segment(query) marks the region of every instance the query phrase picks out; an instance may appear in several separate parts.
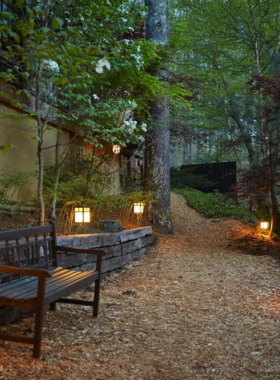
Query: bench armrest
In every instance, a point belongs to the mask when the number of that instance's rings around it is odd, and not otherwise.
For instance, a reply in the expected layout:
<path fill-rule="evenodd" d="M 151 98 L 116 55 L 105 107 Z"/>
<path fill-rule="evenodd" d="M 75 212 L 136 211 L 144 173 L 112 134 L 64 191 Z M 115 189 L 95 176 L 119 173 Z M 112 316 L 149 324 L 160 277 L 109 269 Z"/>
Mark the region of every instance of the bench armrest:
<path fill-rule="evenodd" d="M 105 256 L 106 254 L 107 253 L 103 250 L 99 250 L 87 248 L 77 248 L 62 246 L 56 246 L 56 250 L 59 251 L 69 252 L 73 253 L 90 254 L 100 256 Z"/>
<path fill-rule="evenodd" d="M 48 278 L 52 276 L 47 270 L 37 269 L 20 268 L 11 266 L 0 265 L 0 272 L 4 273 L 15 274 L 30 276 L 32 276 L 42 278 Z"/>

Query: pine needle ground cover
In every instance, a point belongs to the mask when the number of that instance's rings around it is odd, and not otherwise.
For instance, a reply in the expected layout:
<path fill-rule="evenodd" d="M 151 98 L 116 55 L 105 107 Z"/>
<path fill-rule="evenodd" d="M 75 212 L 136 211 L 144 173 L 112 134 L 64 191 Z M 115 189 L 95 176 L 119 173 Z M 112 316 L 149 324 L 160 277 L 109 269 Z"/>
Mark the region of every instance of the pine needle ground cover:
<path fill-rule="evenodd" d="M 158 243 L 146 256 L 106 278 L 102 283 L 100 317 L 92 320 L 90 308 L 59 303 L 57 312 L 51 312 L 46 308 L 43 335 L 43 360 L 32 360 L 30 347 L 9 342 L 0 346 L 0 378 L 12 380 L 23 379 L 58 380 L 190 380 L 194 379 L 211 380 L 280 380 L 279 350 L 280 344 L 279 328 L 280 308 L 279 261 L 269 256 L 244 255 L 242 250 L 227 247 L 233 235 L 245 227 L 240 221 L 222 218 L 218 224 L 212 219 L 204 217 L 188 206 L 182 195 L 172 194 L 172 211 L 175 235 L 159 236 Z M 15 324 L 1 328 L 19 334 L 32 334 L 33 315 Z M 90 300 L 93 293 L 87 288 L 76 295 L 81 298 Z"/>

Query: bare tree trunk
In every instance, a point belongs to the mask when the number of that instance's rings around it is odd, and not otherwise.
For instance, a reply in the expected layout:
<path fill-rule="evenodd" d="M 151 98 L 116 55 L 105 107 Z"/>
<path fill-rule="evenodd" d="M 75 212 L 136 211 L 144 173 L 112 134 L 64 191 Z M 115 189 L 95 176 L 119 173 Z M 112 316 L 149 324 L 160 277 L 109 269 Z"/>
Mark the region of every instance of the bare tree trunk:
<path fill-rule="evenodd" d="M 270 189 L 269 200 L 270 221 L 270 225 L 269 236 L 271 238 L 273 234 L 274 226 L 276 226 L 278 217 L 278 205 L 276 193 L 275 189 L 275 185 Z M 275 174 L 276 169 L 274 160 L 273 159 L 273 154 L 272 147 L 273 139 L 272 134 L 270 134 L 269 149 L 269 154 L 268 154 L 270 166 L 270 171 L 271 175 Z"/>
<path fill-rule="evenodd" d="M 178 142 L 177 137 L 171 136 L 170 147 L 170 166 L 173 167 L 177 167 L 178 165 Z"/>
<path fill-rule="evenodd" d="M 258 93 L 258 112 L 257 117 L 259 130 L 260 140 L 260 146 L 263 160 L 266 156 L 266 147 L 264 130 L 265 124 L 265 118 L 263 114 L 263 96 L 259 88 Z M 254 17 L 253 5 L 249 3 L 249 8 L 251 24 L 252 28 L 254 32 L 254 49 L 257 72 L 258 77 L 262 74 L 262 70 L 260 56 L 260 50 L 258 42 L 258 40 L 259 30 L 257 30 Z M 259 36 L 260 39 L 262 37 L 260 36 Z"/>
<path fill-rule="evenodd" d="M 232 125 L 231 124 L 230 119 L 228 114 L 226 112 L 226 123 L 230 137 L 230 138 L 233 142 L 235 137 L 234 134 L 234 129 Z M 244 168 L 242 160 L 240 157 L 240 155 L 237 147 L 234 143 L 232 147 L 234 153 L 236 157 L 236 159 L 242 171 L 244 170 Z"/>
<path fill-rule="evenodd" d="M 35 108 L 37 115 L 38 140 L 37 152 L 38 160 L 39 171 L 38 178 L 38 186 L 37 193 L 39 205 L 39 224 L 44 226 L 45 220 L 45 207 L 43 193 L 44 166 L 43 155 L 43 127 L 41 118 L 40 107 L 40 99 L 41 95 L 40 90 L 40 72 L 41 68 L 39 66 L 36 78 L 36 93 Z"/>
<path fill-rule="evenodd" d="M 57 134 L 55 150 L 55 179 L 54 190 L 54 194 L 52 202 L 51 214 L 51 218 L 54 222 L 57 219 L 56 212 L 57 195 L 59 183 L 60 173 L 61 169 L 60 154 L 60 141 L 61 125 L 61 121 L 59 121 L 59 123 L 57 127 Z"/>
<path fill-rule="evenodd" d="M 185 165 L 188 159 L 190 159 L 190 156 L 189 158 L 188 155 L 188 150 L 190 151 L 190 155 L 191 157 L 191 143 L 188 143 L 186 140 L 186 138 L 184 138 L 183 143 L 183 163 L 181 164 Z M 190 148 L 189 146 L 190 144 Z"/>
<path fill-rule="evenodd" d="M 146 184 L 149 190 L 155 192 L 157 201 L 151 204 L 149 212 L 150 218 L 154 225 L 160 228 L 163 233 L 173 233 L 171 217 L 170 192 L 170 137 L 169 110 L 168 99 L 163 98 L 155 100 L 151 108 L 151 115 L 155 129 L 153 133 L 151 143 L 147 146 L 145 154 L 146 154 Z M 146 38 L 164 47 L 168 43 L 169 35 L 168 5 L 168 0 L 145 0 L 145 4 L 148 8 L 148 14 L 146 22 Z M 162 80 L 166 80 L 166 70 L 161 70 L 154 74 Z"/>
<path fill-rule="evenodd" d="M 64 144 L 64 149 L 61 149 L 62 145 L 62 141 L 61 138 L 63 134 L 62 129 L 62 120 L 60 119 L 58 120 L 57 129 L 57 133 L 55 149 L 55 165 L 54 172 L 55 176 L 54 185 L 54 193 L 52 201 L 51 214 L 51 218 L 54 222 L 57 218 L 56 212 L 57 198 L 58 190 L 61 172 L 63 166 L 65 162 L 69 157 L 71 153 L 71 144 L 73 144 L 76 138 L 76 133 L 71 139 L 69 138 L 68 144 Z"/>

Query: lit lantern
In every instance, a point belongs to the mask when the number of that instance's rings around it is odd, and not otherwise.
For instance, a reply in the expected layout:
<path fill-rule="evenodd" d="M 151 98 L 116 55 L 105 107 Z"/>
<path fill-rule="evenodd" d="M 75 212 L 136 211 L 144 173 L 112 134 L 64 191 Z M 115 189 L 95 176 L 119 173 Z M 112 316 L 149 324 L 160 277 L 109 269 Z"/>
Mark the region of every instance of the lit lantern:
<path fill-rule="evenodd" d="M 118 145 L 113 145 L 113 153 L 115 154 L 119 154 L 121 150 L 121 147 Z"/>
<path fill-rule="evenodd" d="M 75 223 L 90 223 L 90 208 L 82 207 L 76 207 L 75 210 Z"/>
<path fill-rule="evenodd" d="M 144 211 L 144 203 L 140 202 L 138 203 L 134 203 L 134 213 L 137 214 L 142 214 Z"/>
<path fill-rule="evenodd" d="M 143 166 L 143 160 L 141 158 L 138 163 L 139 166 Z"/>
<path fill-rule="evenodd" d="M 265 221 L 264 221 L 260 223 L 260 226 L 261 230 L 268 230 L 269 226 L 269 222 Z"/>

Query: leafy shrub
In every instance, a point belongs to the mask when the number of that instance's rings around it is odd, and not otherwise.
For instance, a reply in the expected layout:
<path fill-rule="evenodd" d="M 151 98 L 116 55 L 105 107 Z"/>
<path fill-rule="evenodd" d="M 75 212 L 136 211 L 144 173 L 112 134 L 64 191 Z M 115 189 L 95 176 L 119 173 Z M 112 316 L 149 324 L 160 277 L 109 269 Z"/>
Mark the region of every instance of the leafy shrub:
<path fill-rule="evenodd" d="M 136 192 L 131 194 L 111 195 L 106 195 L 102 193 L 96 193 L 92 198 L 87 200 L 86 204 L 91 207 L 96 206 L 111 208 L 124 208 L 129 206 L 127 205 L 131 205 L 136 202 L 143 202 L 146 204 L 154 203 L 155 199 L 155 194 L 150 192 Z"/>
<path fill-rule="evenodd" d="M 0 199 L 2 203 L 9 203 L 9 199 L 14 198 L 16 193 L 21 191 L 27 185 L 36 179 L 37 175 L 35 172 L 14 172 L 7 170 L 2 170 L 0 173 Z M 35 194 L 32 195 L 35 196 Z"/>
<path fill-rule="evenodd" d="M 188 205 L 207 217 L 212 218 L 228 217 L 233 218 L 249 223 L 253 223 L 253 218 L 251 213 L 242 206 L 237 204 L 231 199 L 226 197 L 221 194 L 208 193 L 208 194 L 201 192 L 197 190 L 185 187 L 186 188 L 173 189 L 174 192 L 181 194 L 187 199 Z"/>
<path fill-rule="evenodd" d="M 105 188 L 106 191 L 110 190 L 112 178 L 96 171 L 91 169 L 83 170 L 80 163 L 80 167 L 70 167 L 70 165 L 64 167 L 60 174 L 58 187 L 56 195 L 57 203 L 57 207 L 62 207 L 66 202 L 73 201 L 83 202 L 87 199 L 93 199 L 97 193 L 103 193 Z M 56 178 L 54 167 L 50 166 L 45 168 L 44 179 L 44 197 L 46 205 L 51 205 L 54 195 L 55 186 L 54 186 Z"/>

